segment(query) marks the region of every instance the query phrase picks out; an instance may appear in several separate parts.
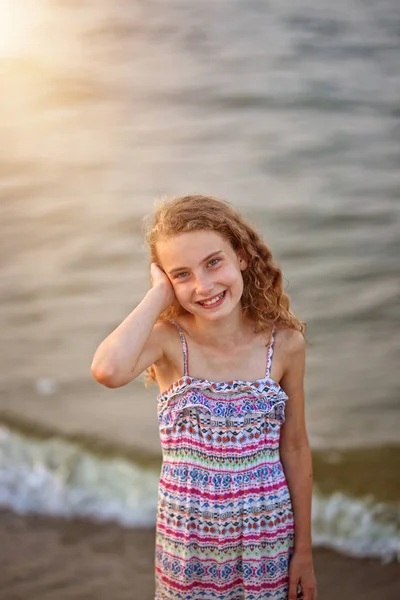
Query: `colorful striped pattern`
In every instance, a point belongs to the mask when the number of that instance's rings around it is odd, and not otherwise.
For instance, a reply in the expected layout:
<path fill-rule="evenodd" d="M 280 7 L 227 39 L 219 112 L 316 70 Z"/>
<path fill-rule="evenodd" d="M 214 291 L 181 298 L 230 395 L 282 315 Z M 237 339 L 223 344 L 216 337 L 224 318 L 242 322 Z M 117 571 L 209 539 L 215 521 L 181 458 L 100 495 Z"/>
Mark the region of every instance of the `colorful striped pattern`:
<path fill-rule="evenodd" d="M 279 440 L 287 396 L 280 386 L 269 377 L 273 348 L 273 337 L 268 354 L 266 377 L 253 382 L 237 381 L 216 383 L 191 377 L 187 374 L 158 397 L 158 416 L 163 459 L 160 478 L 157 517 L 155 565 L 156 585 L 155 600 L 288 600 L 288 565 L 294 544 L 293 514 L 289 492 L 279 455 Z M 187 373 L 187 348 L 185 344 L 185 373 Z"/>

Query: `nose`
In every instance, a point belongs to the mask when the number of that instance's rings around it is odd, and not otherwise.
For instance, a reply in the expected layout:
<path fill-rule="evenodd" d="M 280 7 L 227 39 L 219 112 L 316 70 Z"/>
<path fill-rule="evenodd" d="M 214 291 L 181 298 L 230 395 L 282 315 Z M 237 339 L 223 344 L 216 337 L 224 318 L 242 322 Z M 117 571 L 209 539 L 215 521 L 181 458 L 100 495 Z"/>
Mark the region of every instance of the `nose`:
<path fill-rule="evenodd" d="M 214 285 L 211 279 L 204 274 L 200 275 L 197 275 L 196 280 L 196 293 L 200 296 L 204 297 L 208 295 L 213 291 L 214 287 Z"/>

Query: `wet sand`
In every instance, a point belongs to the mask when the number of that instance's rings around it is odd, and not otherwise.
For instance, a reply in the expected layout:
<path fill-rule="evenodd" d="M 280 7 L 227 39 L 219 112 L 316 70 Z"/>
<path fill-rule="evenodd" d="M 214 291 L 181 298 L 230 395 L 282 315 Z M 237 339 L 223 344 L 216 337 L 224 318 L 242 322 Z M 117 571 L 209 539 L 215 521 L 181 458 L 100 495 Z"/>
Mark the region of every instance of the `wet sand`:
<path fill-rule="evenodd" d="M 154 600 L 154 528 L 124 529 L 114 524 L 99 524 L 88 521 L 31 516 L 20 516 L 7 511 L 0 511 L 0 600 L 145 600 Z M 400 595 L 400 563 L 383 564 L 371 559 L 364 560 L 348 558 L 327 550 L 316 549 L 314 559 L 318 582 L 318 600 L 394 600 Z"/>

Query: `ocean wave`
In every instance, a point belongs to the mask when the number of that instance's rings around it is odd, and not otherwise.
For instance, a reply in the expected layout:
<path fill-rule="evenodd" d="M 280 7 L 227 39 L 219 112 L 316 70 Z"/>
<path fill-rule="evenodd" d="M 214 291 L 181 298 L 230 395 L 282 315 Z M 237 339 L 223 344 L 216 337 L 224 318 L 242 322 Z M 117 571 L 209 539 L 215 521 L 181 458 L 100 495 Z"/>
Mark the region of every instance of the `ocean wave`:
<path fill-rule="evenodd" d="M 77 443 L 55 435 L 44 439 L 36 438 L 0 425 L 0 506 L 11 509 L 20 514 L 34 513 L 52 516 L 83 517 L 101 521 L 114 521 L 126 527 L 140 526 L 151 527 L 155 525 L 157 506 L 157 494 L 160 471 L 153 465 L 140 464 L 131 457 L 99 455 Z M 378 558 L 384 561 L 400 560 L 400 502 L 378 502 L 373 496 L 353 497 L 342 490 L 323 494 L 316 483 L 313 494 L 312 526 L 314 546 L 329 547 L 349 556 Z"/>
<path fill-rule="evenodd" d="M 314 488 L 312 517 L 313 545 L 331 548 L 347 555 L 362 558 L 378 558 L 385 562 L 396 560 L 400 561 L 400 503 L 392 503 L 376 502 L 371 495 L 360 499 L 351 497 L 342 492 L 336 492 L 329 496 L 324 496 Z"/>
<path fill-rule="evenodd" d="M 158 475 L 154 470 L 115 456 L 107 458 L 99 456 L 74 443 L 55 437 L 48 439 L 36 439 L 0 426 L 0 506 L 10 508 L 20 514 L 34 513 L 57 516 L 74 517 L 86 517 L 103 521 L 114 520 L 125 526 L 151 526 L 155 518 L 157 502 Z"/>

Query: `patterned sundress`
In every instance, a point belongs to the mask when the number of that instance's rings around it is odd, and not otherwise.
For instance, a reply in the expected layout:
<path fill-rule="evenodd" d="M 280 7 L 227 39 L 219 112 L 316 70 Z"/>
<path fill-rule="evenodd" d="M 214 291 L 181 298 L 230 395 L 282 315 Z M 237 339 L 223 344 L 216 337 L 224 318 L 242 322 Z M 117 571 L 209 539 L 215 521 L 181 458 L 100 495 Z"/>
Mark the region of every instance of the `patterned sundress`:
<path fill-rule="evenodd" d="M 280 386 L 270 376 L 275 336 L 273 331 L 267 354 L 266 377 L 250 382 L 246 381 L 214 382 L 189 376 L 187 343 L 181 327 L 175 322 L 180 334 L 184 356 L 184 376 L 158 396 L 158 419 L 163 459 L 159 484 L 156 533 L 155 564 L 155 600 L 288 600 L 288 565 L 294 546 L 294 526 L 291 500 L 279 453 L 280 428 L 284 421 L 285 404 L 288 397 Z"/>

